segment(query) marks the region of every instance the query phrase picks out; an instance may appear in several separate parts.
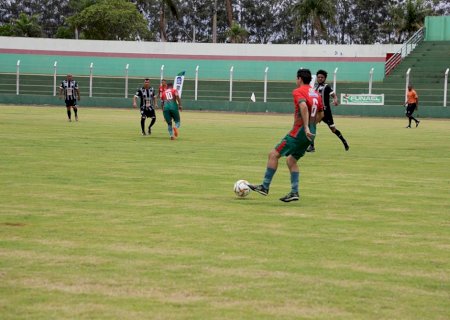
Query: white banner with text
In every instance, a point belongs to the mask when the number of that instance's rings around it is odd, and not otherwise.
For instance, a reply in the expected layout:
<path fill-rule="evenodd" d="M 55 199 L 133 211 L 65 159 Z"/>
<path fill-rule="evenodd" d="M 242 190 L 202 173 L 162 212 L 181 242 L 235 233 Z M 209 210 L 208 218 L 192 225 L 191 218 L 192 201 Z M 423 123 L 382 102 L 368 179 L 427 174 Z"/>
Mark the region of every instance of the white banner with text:
<path fill-rule="evenodd" d="M 343 105 L 384 105 L 384 94 L 345 94 L 341 93 L 341 100 L 340 104 Z"/>

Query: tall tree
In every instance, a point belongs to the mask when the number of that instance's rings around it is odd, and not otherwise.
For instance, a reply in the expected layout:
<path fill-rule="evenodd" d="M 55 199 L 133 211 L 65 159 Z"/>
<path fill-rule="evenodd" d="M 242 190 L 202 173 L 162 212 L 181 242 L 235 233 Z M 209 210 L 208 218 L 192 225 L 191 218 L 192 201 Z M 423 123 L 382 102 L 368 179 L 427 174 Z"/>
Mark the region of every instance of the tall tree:
<path fill-rule="evenodd" d="M 388 8 L 389 13 L 385 20 L 380 27 L 380 36 L 384 35 L 384 39 L 387 43 L 398 42 L 400 41 L 399 37 L 401 36 L 399 31 L 401 27 L 401 11 L 399 7 L 391 4 Z"/>
<path fill-rule="evenodd" d="M 227 36 L 229 32 L 231 34 L 234 32 L 230 30 L 233 26 L 235 28 L 234 31 L 237 31 L 236 26 L 234 26 L 233 9 L 232 0 L 225 0 L 225 5 L 226 11 L 225 9 L 226 15 L 226 21 L 228 29 L 226 33 L 227 33 Z M 212 35 L 212 41 L 213 43 L 217 42 L 217 31 L 218 15 L 219 9 L 218 4 L 218 0 L 214 0 L 213 7 L 212 26 L 213 24 L 212 30 L 213 34 Z"/>
<path fill-rule="evenodd" d="M 233 27 L 234 26 L 233 23 L 234 20 L 233 15 L 233 9 L 232 0 L 225 0 L 226 7 L 227 19 L 227 24 L 229 28 Z"/>
<path fill-rule="evenodd" d="M 286 24 L 285 20 L 281 25 L 279 22 L 282 18 L 278 18 L 276 17 L 281 16 L 282 6 L 280 6 L 280 1 L 268 0 L 241 0 L 239 4 L 240 9 L 238 13 L 239 21 L 240 25 L 248 31 L 249 38 L 247 39 L 252 43 L 267 43 L 275 41 L 281 37 L 280 31 L 280 26 Z"/>
<path fill-rule="evenodd" d="M 351 12 L 355 22 L 352 24 L 350 32 L 352 33 L 351 42 L 357 44 L 371 44 L 383 41 L 382 27 L 389 15 L 389 8 L 394 2 L 394 0 L 373 0 L 369 1 L 363 0 L 356 0 Z"/>
<path fill-rule="evenodd" d="M 399 31 L 406 33 L 406 37 L 409 38 L 414 33 L 421 28 L 424 24 L 425 17 L 432 14 L 432 9 L 427 5 L 426 5 L 424 0 L 407 0 L 405 8 L 403 11 L 403 20 L 402 27 Z"/>
<path fill-rule="evenodd" d="M 180 17 L 179 10 L 179 6 L 180 6 L 176 0 L 131 0 L 131 2 L 136 3 L 141 12 L 146 18 L 151 29 L 159 29 L 159 40 L 163 42 L 168 41 L 168 33 L 167 26 L 168 14 L 170 14 L 177 22 Z M 157 12 L 158 19 L 156 19 L 156 14 Z"/>
<path fill-rule="evenodd" d="M 437 15 L 444 16 L 450 15 L 450 2 L 447 0 L 425 0 L 425 5 L 431 8 L 433 12 L 433 15 Z"/>
<path fill-rule="evenodd" d="M 310 42 L 315 44 L 316 40 L 316 36 L 315 32 L 317 31 L 321 36 L 325 36 L 326 27 L 325 24 L 325 20 L 329 23 L 334 23 L 335 19 L 334 15 L 335 9 L 333 0 L 301 0 L 296 4 L 294 6 L 294 14 L 298 14 L 299 22 L 303 25 L 309 26 L 310 32 Z"/>
<path fill-rule="evenodd" d="M 273 30 L 271 34 L 271 43 L 281 43 L 288 44 L 301 43 L 301 29 L 298 25 L 298 17 L 296 12 L 292 9 L 297 0 L 271 0 L 271 5 L 274 9 L 275 15 Z"/>
<path fill-rule="evenodd" d="M 188 1 L 168 0 L 126 0 L 137 6 L 146 20 L 147 28 L 153 32 L 146 39 L 157 41 L 191 41 L 210 42 L 214 34 L 217 42 L 227 42 L 227 32 L 235 21 L 250 34 L 247 41 L 258 43 L 312 43 L 319 42 L 347 44 L 364 44 L 402 42 L 423 24 L 423 15 L 450 15 L 450 2 L 446 0 L 323 0 L 201 0 Z M 76 19 L 68 19 L 102 0 L 0 0 L 0 32 L 5 35 L 13 32 L 11 23 L 19 18 L 20 13 L 24 13 L 29 17 L 35 16 L 45 37 L 68 37 L 73 38 L 78 26 Z M 332 15 L 323 13 L 319 8 L 332 4 Z M 213 11 L 217 14 L 215 33 L 212 26 Z M 107 17 L 108 12 L 101 12 L 100 17 Z"/>
<path fill-rule="evenodd" d="M 217 0 L 214 0 L 213 14 L 212 21 L 212 33 L 213 31 L 212 38 L 212 42 L 215 43 L 217 42 Z"/>
<path fill-rule="evenodd" d="M 160 29 L 160 38 L 163 43 L 167 40 L 166 25 L 166 14 L 165 10 L 166 6 L 170 9 L 170 11 L 174 17 L 178 20 L 179 16 L 177 8 L 173 0 L 159 0 L 161 1 L 160 6 L 160 21 L 159 25 Z"/>
<path fill-rule="evenodd" d="M 82 29 L 85 39 L 106 40 L 134 40 L 148 37 L 148 31 L 146 21 L 133 4 L 125 0 L 99 0 L 98 2 L 86 8 L 78 14 L 70 18 L 69 21 L 72 25 L 77 24 Z"/>
<path fill-rule="evenodd" d="M 238 24 L 239 23 L 234 22 L 231 28 L 228 29 L 226 34 L 230 43 L 245 43 L 248 37 L 248 32 Z"/>
<path fill-rule="evenodd" d="M 4 24 L 4 25 L 0 25 L 0 36 L 14 36 L 13 24 Z"/>
<path fill-rule="evenodd" d="M 64 24 L 65 19 L 70 13 L 67 0 L 60 1 L 56 0 L 40 0 L 35 2 L 37 6 L 34 11 L 38 16 L 38 20 L 46 37 L 53 37 L 57 31 L 58 27 Z"/>
<path fill-rule="evenodd" d="M 69 0 L 68 9 L 69 7 L 70 17 L 75 16 L 81 13 L 83 10 L 92 5 L 95 4 L 96 0 Z M 75 19 L 71 18 L 73 19 L 66 19 L 67 23 L 71 25 L 67 28 L 72 30 L 74 31 L 75 39 L 78 39 L 79 37 L 80 22 Z M 62 28 L 58 30 L 58 35 L 60 35 L 66 33 L 66 29 L 65 31 L 63 25 Z"/>
<path fill-rule="evenodd" d="M 346 0 L 336 0 L 336 10 L 335 14 L 336 18 L 336 25 L 333 31 L 331 32 L 334 39 L 334 43 L 344 44 L 351 43 L 353 26 L 355 23 L 355 19 L 352 10 L 353 4 Z"/>
<path fill-rule="evenodd" d="M 42 29 L 38 23 L 38 19 L 36 15 L 30 17 L 24 13 L 20 13 L 19 18 L 13 21 L 12 26 L 13 35 L 20 37 L 42 37 Z"/>
<path fill-rule="evenodd" d="M 24 14 L 30 17 L 34 16 L 34 21 L 39 25 L 44 36 L 51 37 L 57 29 L 58 24 L 62 23 L 62 15 L 59 13 L 64 11 L 64 7 L 67 5 L 67 1 L 41 0 L 24 0 L 18 1 L 13 0 L 9 1 L 0 1 L 0 23 L 10 23 L 14 20 L 20 19 L 20 14 Z"/>

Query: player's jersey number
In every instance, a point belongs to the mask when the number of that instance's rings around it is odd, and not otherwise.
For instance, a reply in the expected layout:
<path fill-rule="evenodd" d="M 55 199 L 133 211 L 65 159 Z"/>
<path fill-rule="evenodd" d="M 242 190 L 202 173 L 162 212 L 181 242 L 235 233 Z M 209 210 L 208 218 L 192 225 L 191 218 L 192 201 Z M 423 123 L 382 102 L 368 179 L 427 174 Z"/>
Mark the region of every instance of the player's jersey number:
<path fill-rule="evenodd" d="M 311 110 L 311 115 L 309 116 L 314 117 L 315 117 L 317 112 L 318 107 L 318 103 L 319 103 L 317 98 L 313 98 L 313 104 Z"/>
<path fill-rule="evenodd" d="M 165 95 L 167 100 L 172 100 L 173 98 L 172 92 L 170 91 L 165 91 Z"/>

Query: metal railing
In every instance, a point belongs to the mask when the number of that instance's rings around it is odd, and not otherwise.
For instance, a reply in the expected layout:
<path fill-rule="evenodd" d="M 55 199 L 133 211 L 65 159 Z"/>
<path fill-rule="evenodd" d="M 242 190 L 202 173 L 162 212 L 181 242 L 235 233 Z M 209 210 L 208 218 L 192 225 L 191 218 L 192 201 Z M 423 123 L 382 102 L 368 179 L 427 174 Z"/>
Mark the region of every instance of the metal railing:
<path fill-rule="evenodd" d="M 228 79 L 215 80 L 211 79 L 201 79 L 199 64 L 195 70 L 195 78 L 186 79 L 184 96 L 188 100 L 227 100 L 231 102 L 253 101 L 269 103 L 276 102 L 291 102 L 290 89 L 293 85 L 291 81 L 270 81 L 269 67 L 260 70 L 264 79 L 250 80 L 238 80 L 234 79 L 236 69 L 233 65 L 227 70 L 229 74 Z M 57 78 L 64 78 L 65 74 L 57 73 L 61 65 L 56 61 L 49 66 L 49 72 L 45 74 L 36 74 L 23 72 L 23 64 L 20 59 L 14 64 L 15 72 L 4 73 L 0 71 L 0 95 L 7 94 L 23 95 L 56 96 L 59 88 Z M 108 98 L 123 97 L 127 98 L 135 92 L 133 88 L 141 86 L 142 77 L 129 76 L 130 64 L 124 64 L 123 75 L 113 77 L 109 76 L 95 75 L 94 63 L 86 64 L 86 73 L 76 75 L 87 96 L 99 98 L 108 97 Z M 340 76 L 340 70 L 336 67 L 333 74 L 333 88 L 335 92 L 344 92 L 348 94 L 374 94 L 387 93 L 387 104 L 398 104 L 403 102 L 404 88 L 386 88 L 381 81 L 375 81 L 374 76 L 376 68 L 367 69 L 368 81 L 353 82 L 337 81 Z M 437 101 L 434 97 L 441 96 L 441 89 L 434 88 L 433 98 L 421 98 L 422 104 L 447 106 L 449 67 L 443 76 L 440 72 L 439 79 L 444 79 L 443 100 Z M 164 66 L 162 64 L 159 75 L 154 75 L 153 79 L 158 83 L 160 79 L 164 77 Z M 406 75 L 406 87 L 409 82 L 409 76 L 414 70 L 410 68 Z"/>
<path fill-rule="evenodd" d="M 418 44 L 422 42 L 424 38 L 424 29 L 423 27 L 419 30 L 411 37 L 404 43 L 400 50 L 395 53 L 386 61 L 385 66 L 385 76 L 388 76 L 395 67 L 406 57 L 416 48 Z"/>

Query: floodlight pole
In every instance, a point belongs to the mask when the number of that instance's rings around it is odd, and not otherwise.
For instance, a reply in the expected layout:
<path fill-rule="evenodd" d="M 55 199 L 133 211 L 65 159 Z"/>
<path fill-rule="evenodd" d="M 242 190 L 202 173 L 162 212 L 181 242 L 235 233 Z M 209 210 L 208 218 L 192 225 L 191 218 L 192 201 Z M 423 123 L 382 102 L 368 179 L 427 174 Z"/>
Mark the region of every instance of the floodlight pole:
<path fill-rule="evenodd" d="M 93 75 L 93 62 L 91 62 L 90 67 L 90 72 L 89 89 L 89 97 L 92 97 L 92 91 Z"/>
<path fill-rule="evenodd" d="M 16 95 L 19 95 L 19 91 L 20 83 L 19 79 L 20 77 L 20 60 L 18 60 L 16 66 Z"/>
<path fill-rule="evenodd" d="M 374 68 L 371 68 L 370 72 L 369 73 L 369 94 L 372 94 L 372 86 L 373 76 Z"/>
<path fill-rule="evenodd" d="M 407 95 L 409 83 L 410 74 L 411 68 L 408 68 L 407 72 L 406 73 L 406 79 L 405 94 L 405 99 L 404 101 L 408 100 L 407 99 Z"/>
<path fill-rule="evenodd" d="M 268 102 L 267 101 L 267 89 L 268 73 L 269 67 L 266 67 L 265 71 L 264 80 L 264 103 Z"/>
<path fill-rule="evenodd" d="M 195 75 L 195 101 L 197 101 L 198 95 L 198 77 L 199 69 L 199 65 L 197 65 Z"/>
<path fill-rule="evenodd" d="M 447 86 L 449 70 L 450 70 L 448 67 L 445 72 L 444 87 L 444 99 L 443 106 L 446 107 L 447 107 Z"/>
<path fill-rule="evenodd" d="M 230 86 L 229 99 L 230 103 L 232 100 L 232 96 L 233 80 L 233 71 L 234 67 L 233 65 L 230 69 Z"/>
<path fill-rule="evenodd" d="M 128 98 L 128 76 L 129 64 L 126 64 L 125 69 L 125 98 Z"/>
<path fill-rule="evenodd" d="M 335 93 L 336 95 L 336 87 L 337 75 L 338 67 L 336 67 L 335 71 L 334 69 L 333 82 L 333 90 Z"/>
<path fill-rule="evenodd" d="M 54 82 L 53 89 L 53 96 L 56 96 L 56 93 L 57 89 L 56 91 L 57 75 L 57 61 L 55 61 L 54 64 L 54 74 L 53 78 Z"/>

